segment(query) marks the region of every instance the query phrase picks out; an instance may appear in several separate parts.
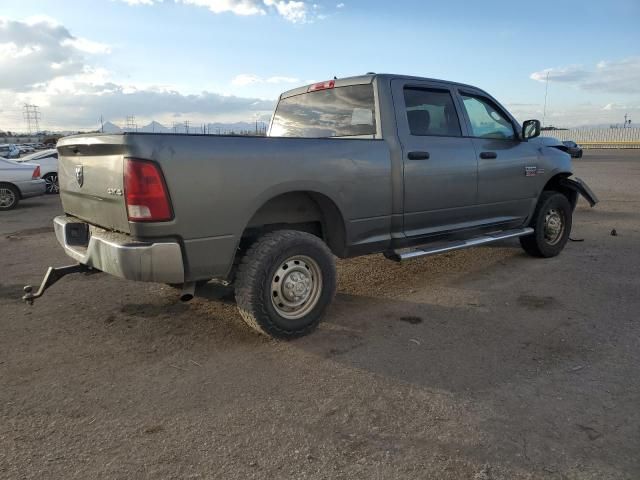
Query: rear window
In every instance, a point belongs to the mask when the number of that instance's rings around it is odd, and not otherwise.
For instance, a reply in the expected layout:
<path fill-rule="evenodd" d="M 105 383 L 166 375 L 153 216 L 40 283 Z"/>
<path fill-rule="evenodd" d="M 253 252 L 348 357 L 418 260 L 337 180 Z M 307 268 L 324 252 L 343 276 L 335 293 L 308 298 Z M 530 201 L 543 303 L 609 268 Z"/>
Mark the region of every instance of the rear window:
<path fill-rule="evenodd" d="M 270 136 L 293 137 L 308 137 L 312 138 L 372 135 L 376 134 L 375 106 L 373 85 L 354 85 L 306 93 L 282 99 L 277 106 L 270 132 Z"/>

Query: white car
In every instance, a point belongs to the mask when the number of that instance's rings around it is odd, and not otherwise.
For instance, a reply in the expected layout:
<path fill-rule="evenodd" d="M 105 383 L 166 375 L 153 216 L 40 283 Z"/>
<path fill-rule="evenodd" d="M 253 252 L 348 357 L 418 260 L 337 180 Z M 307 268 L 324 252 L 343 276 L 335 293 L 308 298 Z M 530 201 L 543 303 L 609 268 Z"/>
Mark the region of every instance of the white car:
<path fill-rule="evenodd" d="M 46 149 L 23 157 L 16 161 L 20 163 L 26 162 L 39 165 L 41 170 L 41 178 L 45 180 L 46 184 L 46 193 L 51 194 L 55 194 L 59 193 L 58 176 L 58 154 L 56 149 Z"/>
<path fill-rule="evenodd" d="M 17 206 L 20 200 L 36 196 L 43 195 L 46 191 L 46 185 L 44 180 L 40 178 L 40 166 L 35 164 L 25 163 L 20 163 L 4 158 L 0 158 L 0 211 L 13 209 Z"/>

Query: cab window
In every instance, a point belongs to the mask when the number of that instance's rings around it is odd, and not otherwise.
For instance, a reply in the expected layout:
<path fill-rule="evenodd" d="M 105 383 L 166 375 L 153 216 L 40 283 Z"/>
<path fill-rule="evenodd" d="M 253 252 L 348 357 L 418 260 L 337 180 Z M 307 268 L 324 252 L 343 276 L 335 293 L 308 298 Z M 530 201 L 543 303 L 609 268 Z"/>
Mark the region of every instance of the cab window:
<path fill-rule="evenodd" d="M 415 136 L 461 136 L 459 119 L 455 109 L 452 97 L 449 91 L 443 90 L 412 88 L 405 88 L 404 93 L 406 112 L 410 133 Z"/>
<path fill-rule="evenodd" d="M 462 94 L 463 103 L 471 124 L 472 136 L 481 138 L 504 139 L 515 139 L 516 135 L 512 124 L 505 114 L 500 111 L 492 102 L 485 98 L 478 96 L 474 96 Z"/>

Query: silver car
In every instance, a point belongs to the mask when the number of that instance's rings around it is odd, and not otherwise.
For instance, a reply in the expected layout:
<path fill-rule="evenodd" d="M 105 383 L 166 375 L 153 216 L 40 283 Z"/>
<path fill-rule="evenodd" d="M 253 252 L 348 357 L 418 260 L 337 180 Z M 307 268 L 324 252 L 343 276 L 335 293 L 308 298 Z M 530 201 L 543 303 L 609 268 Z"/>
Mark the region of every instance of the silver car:
<path fill-rule="evenodd" d="M 40 165 L 25 163 L 19 163 L 4 158 L 0 158 L 0 211 L 13 209 L 17 206 L 20 200 L 32 197 L 43 195 L 46 191 L 46 184 L 44 180 L 40 178 Z"/>

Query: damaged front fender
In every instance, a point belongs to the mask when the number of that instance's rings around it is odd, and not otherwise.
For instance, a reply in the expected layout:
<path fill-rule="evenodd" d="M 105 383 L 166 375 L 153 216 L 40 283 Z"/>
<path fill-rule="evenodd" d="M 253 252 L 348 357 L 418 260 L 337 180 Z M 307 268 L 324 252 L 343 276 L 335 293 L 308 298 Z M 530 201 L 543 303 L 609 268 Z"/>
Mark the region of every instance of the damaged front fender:
<path fill-rule="evenodd" d="M 574 191 L 581 195 L 589 203 L 591 207 L 594 207 L 599 201 L 597 197 L 584 181 L 576 177 L 571 178 L 564 178 L 560 179 L 559 183 L 564 187 Z"/>

